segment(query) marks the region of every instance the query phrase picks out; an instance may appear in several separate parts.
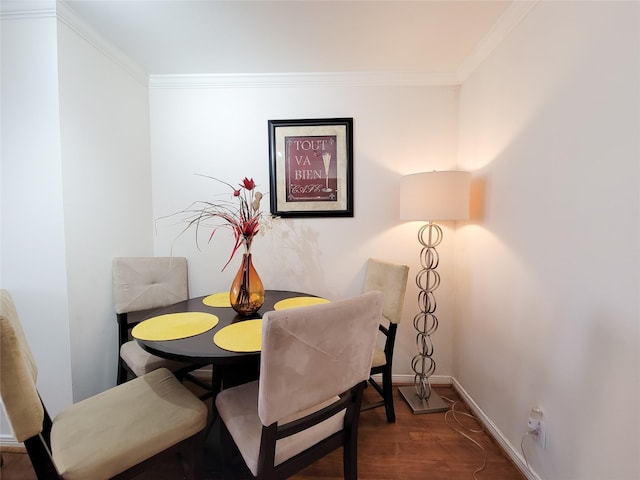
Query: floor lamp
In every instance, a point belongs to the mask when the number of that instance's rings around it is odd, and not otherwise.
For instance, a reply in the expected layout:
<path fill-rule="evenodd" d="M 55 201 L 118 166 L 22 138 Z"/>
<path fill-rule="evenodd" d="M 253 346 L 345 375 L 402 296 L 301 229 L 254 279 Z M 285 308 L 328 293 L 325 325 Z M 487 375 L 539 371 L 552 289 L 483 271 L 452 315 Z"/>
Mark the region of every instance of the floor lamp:
<path fill-rule="evenodd" d="M 420 311 L 414 318 L 413 324 L 416 331 L 416 344 L 418 352 L 412 359 L 411 366 L 414 373 L 414 386 L 400 387 L 400 392 L 412 409 L 414 414 L 447 411 L 449 406 L 431 389 L 430 377 L 435 372 L 436 364 L 433 358 L 434 349 L 431 336 L 438 329 L 438 320 L 435 314 L 436 304 L 434 293 L 440 283 L 440 277 L 437 271 L 439 256 L 436 248 L 442 241 L 442 229 L 433 221 L 440 220 L 463 220 L 468 218 L 471 174 L 463 171 L 435 171 L 405 176 L 402 180 L 400 196 L 400 215 L 402 220 L 415 220 L 428 221 L 418 231 L 418 241 L 422 247 L 420 255 L 421 269 L 416 276 L 416 283 L 418 287 L 418 302 Z"/>

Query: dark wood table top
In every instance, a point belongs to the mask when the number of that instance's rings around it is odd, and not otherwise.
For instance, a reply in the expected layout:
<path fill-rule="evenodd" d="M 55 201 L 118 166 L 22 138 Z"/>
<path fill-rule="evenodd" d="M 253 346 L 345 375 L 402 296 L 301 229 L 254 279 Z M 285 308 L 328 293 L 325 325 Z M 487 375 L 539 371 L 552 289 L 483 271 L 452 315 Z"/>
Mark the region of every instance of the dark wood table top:
<path fill-rule="evenodd" d="M 305 293 L 279 290 L 265 290 L 265 301 L 262 307 L 256 314 L 249 316 L 240 316 L 230 307 L 212 307 L 204 304 L 203 300 L 206 296 L 191 299 L 150 312 L 147 318 L 154 316 L 172 313 L 189 312 L 202 312 L 214 314 L 218 317 L 219 323 L 212 329 L 197 335 L 182 339 L 158 341 L 137 340 L 143 349 L 160 357 L 204 365 L 209 364 L 217 366 L 254 362 L 261 352 L 232 352 L 219 347 L 213 342 L 213 337 L 216 332 L 228 325 L 246 320 L 261 318 L 264 313 L 274 309 L 274 305 L 279 301 L 289 298 L 303 296 L 314 296 Z"/>

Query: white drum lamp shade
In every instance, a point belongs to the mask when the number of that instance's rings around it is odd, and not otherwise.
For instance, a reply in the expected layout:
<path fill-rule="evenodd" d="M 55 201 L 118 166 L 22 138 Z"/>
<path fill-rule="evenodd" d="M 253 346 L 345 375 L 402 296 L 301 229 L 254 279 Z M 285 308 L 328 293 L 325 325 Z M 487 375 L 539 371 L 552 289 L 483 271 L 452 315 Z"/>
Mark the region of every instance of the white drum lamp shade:
<path fill-rule="evenodd" d="M 404 220 L 420 220 L 424 221 L 431 220 L 466 220 L 469 216 L 469 206 L 471 173 L 463 171 L 435 171 L 409 175 L 402 178 L 400 192 L 400 218 Z"/>

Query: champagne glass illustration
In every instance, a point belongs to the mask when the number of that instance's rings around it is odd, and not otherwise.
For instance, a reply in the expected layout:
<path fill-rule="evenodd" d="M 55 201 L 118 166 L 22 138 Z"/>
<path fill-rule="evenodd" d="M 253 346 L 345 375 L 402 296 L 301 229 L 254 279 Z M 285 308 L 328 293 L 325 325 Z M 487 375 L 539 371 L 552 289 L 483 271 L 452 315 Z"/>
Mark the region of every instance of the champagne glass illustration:
<path fill-rule="evenodd" d="M 332 190 L 328 185 L 329 168 L 331 160 L 331 153 L 325 152 L 323 154 L 322 152 L 322 157 L 324 165 L 326 184 L 325 188 L 322 189 L 323 192 L 332 192 Z"/>

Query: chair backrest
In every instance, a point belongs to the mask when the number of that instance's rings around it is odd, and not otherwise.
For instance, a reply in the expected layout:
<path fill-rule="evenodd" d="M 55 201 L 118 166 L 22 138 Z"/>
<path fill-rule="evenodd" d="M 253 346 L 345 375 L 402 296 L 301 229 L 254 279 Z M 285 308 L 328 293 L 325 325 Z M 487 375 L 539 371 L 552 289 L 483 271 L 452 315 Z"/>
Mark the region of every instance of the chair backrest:
<path fill-rule="evenodd" d="M 369 292 L 357 297 L 314 306 L 267 312 L 263 317 L 261 365 L 259 382 L 258 413 L 262 424 L 266 426 L 317 405 L 351 388 L 369 377 L 374 345 L 383 303 L 383 294 L 379 292 Z"/>
<path fill-rule="evenodd" d="M 113 291 L 114 305 L 117 314 L 132 312 L 171 305 L 189 299 L 187 260 L 183 257 L 119 257 L 113 259 L 112 268 Z"/>
<path fill-rule="evenodd" d="M 1 289 L 0 324 L 0 394 L 7 416 L 17 442 L 22 442 L 29 438 L 37 435 L 42 431 L 45 412 L 36 388 L 37 370 L 34 358 L 28 344 L 23 330 L 12 298 L 8 291 Z"/>
<path fill-rule="evenodd" d="M 363 288 L 363 292 L 374 291 L 380 291 L 384 293 L 384 305 L 382 314 L 387 320 L 393 324 L 398 324 L 401 320 L 408 278 L 409 268 L 407 265 L 399 264 L 372 258 L 368 261 Z"/>

